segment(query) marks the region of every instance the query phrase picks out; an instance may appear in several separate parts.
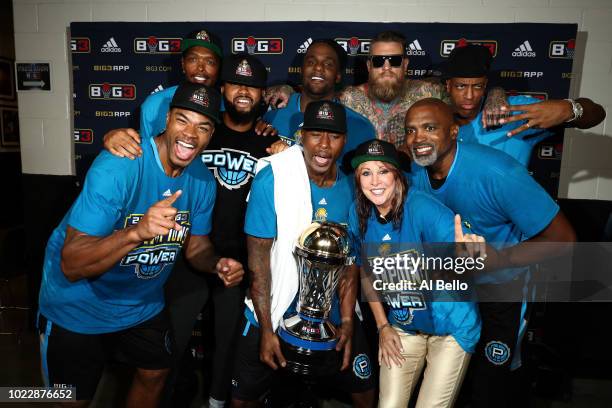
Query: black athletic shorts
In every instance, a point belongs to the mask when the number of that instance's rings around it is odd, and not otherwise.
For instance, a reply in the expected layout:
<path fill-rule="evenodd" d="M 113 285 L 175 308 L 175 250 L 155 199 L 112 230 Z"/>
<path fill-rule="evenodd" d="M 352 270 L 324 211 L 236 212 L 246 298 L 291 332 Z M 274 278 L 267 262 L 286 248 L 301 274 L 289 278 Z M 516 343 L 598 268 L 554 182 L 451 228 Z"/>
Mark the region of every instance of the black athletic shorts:
<path fill-rule="evenodd" d="M 258 327 L 251 325 L 245 317 L 241 326 L 243 330 L 237 343 L 234 374 L 232 381 L 232 398 L 244 401 L 254 401 L 263 397 L 279 379 L 284 372 L 280 368 L 277 372 L 259 359 L 260 347 L 260 331 Z M 374 389 L 377 385 L 373 373 L 373 368 L 365 336 L 359 320 L 355 318 L 354 330 L 352 342 L 352 353 L 349 368 L 331 376 L 321 377 L 316 381 L 320 384 L 349 393 L 359 393 Z"/>
<path fill-rule="evenodd" d="M 82 334 L 73 332 L 53 323 L 41 314 L 38 323 L 40 338 L 40 348 L 43 373 L 46 385 L 69 386 L 75 387 L 77 400 L 92 400 L 107 361 L 113 360 L 138 368 L 157 370 L 170 367 L 174 344 L 167 314 L 165 309 L 154 317 L 133 327 L 121 331 L 103 334 Z"/>

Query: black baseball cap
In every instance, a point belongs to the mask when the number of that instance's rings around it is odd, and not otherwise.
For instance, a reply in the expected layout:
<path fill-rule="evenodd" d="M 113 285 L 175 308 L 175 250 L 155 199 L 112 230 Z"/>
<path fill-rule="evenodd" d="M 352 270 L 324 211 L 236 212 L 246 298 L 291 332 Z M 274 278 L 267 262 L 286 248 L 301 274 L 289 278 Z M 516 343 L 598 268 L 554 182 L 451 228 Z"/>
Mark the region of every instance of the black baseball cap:
<path fill-rule="evenodd" d="M 178 108 L 190 110 L 207 116 L 212 119 L 217 123 L 220 123 L 219 115 L 221 96 L 219 92 L 215 89 L 205 85 L 186 82 L 178 86 L 170 105 L 170 108 Z"/>
<path fill-rule="evenodd" d="M 232 83 L 244 85 L 257 88 L 265 88 L 267 83 L 267 72 L 266 68 L 261 61 L 257 58 L 248 54 L 237 54 L 228 56 L 223 60 L 221 77 L 222 81 Z"/>
<path fill-rule="evenodd" d="M 181 46 L 181 50 L 183 53 L 190 48 L 196 46 L 201 46 L 211 50 L 220 58 L 223 58 L 222 52 L 220 47 L 217 42 L 210 33 L 205 30 L 199 30 L 191 33 L 186 37 L 182 41 Z"/>
<path fill-rule="evenodd" d="M 361 164 L 368 161 L 377 161 L 386 162 L 392 164 L 396 167 L 400 167 L 399 161 L 400 163 L 398 152 L 393 144 L 379 139 L 372 139 L 360 144 L 355 150 L 354 156 L 351 161 L 351 166 L 355 169 Z"/>
<path fill-rule="evenodd" d="M 492 60 L 492 55 L 488 48 L 481 45 L 470 44 L 460 47 L 455 47 L 450 54 L 446 65 L 445 74 L 445 78 L 448 79 L 455 77 L 466 78 L 476 78 L 485 76 L 488 74 Z"/>
<path fill-rule="evenodd" d="M 325 130 L 337 133 L 346 134 L 347 130 L 346 115 L 346 111 L 343 105 L 329 100 L 318 101 L 310 102 L 307 106 L 304 113 L 304 120 L 302 128 L 304 130 Z"/>

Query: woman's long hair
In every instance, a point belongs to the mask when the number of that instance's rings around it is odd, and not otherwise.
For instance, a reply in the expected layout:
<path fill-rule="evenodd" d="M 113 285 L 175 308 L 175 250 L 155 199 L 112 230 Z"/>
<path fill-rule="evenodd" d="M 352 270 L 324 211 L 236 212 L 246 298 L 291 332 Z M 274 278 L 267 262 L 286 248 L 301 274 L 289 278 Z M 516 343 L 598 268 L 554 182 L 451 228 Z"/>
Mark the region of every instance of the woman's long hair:
<path fill-rule="evenodd" d="M 393 229 L 399 229 L 403 218 L 403 209 L 408 190 L 408 183 L 406 178 L 402 171 L 390 163 L 383 162 L 383 166 L 392 173 L 396 181 L 394 193 L 391 203 L 391 210 L 385 218 L 393 223 Z M 365 195 L 362 190 L 360 183 L 362 163 L 356 168 L 355 173 L 356 203 L 356 208 L 359 221 L 359 229 L 361 237 L 364 237 L 367 230 L 367 222 L 375 206 Z"/>

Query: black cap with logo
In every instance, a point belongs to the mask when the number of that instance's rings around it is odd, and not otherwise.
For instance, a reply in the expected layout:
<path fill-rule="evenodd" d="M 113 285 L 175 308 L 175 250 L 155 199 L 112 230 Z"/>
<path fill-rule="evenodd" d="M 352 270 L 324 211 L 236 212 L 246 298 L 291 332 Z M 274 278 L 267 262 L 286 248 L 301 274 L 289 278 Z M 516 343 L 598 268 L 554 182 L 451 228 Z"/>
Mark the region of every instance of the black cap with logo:
<path fill-rule="evenodd" d="M 463 78 L 477 78 L 485 76 L 488 74 L 492 60 L 492 55 L 488 48 L 481 45 L 470 44 L 462 47 L 455 47 L 449 56 L 446 66 L 445 77 L 448 79 L 456 77 Z"/>
<path fill-rule="evenodd" d="M 217 90 L 206 85 L 190 83 L 186 82 L 178 86 L 170 105 L 170 108 L 178 108 L 190 110 L 207 116 L 219 124 L 220 121 L 219 116 L 221 96 Z"/>
<path fill-rule="evenodd" d="M 343 105 L 329 100 L 318 101 L 310 102 L 307 106 L 304 113 L 304 120 L 302 128 L 304 130 L 325 130 L 337 133 L 347 134 L 346 110 Z"/>
<path fill-rule="evenodd" d="M 223 60 L 221 77 L 222 81 L 232 83 L 244 85 L 257 88 L 265 88 L 267 83 L 267 72 L 266 68 L 260 60 L 255 57 L 248 54 L 237 54 L 228 56 Z"/>
<path fill-rule="evenodd" d="M 217 42 L 211 34 L 204 30 L 199 30 L 191 33 L 182 40 L 181 46 L 181 50 L 183 53 L 190 48 L 196 46 L 201 46 L 211 50 L 220 58 L 223 57 L 221 49 Z"/>
<path fill-rule="evenodd" d="M 400 161 L 398 153 L 394 145 L 391 143 L 381 140 L 376 139 L 372 139 L 360 144 L 355 150 L 354 156 L 351 161 L 351 166 L 355 169 L 361 164 L 368 161 L 377 161 L 386 162 L 392 164 L 396 167 L 400 167 Z"/>

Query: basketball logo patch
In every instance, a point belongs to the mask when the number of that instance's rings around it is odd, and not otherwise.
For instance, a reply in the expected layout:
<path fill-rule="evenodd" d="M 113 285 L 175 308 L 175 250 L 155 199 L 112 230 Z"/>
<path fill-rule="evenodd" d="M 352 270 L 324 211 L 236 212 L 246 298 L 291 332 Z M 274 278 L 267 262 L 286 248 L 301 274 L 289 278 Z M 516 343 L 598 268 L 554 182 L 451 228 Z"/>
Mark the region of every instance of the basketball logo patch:
<path fill-rule="evenodd" d="M 510 357 L 511 352 L 509 347 L 504 343 L 500 341 L 491 341 L 486 344 L 485 350 L 485 354 L 488 360 L 493 364 L 498 365 L 502 365 L 508 361 Z"/>

